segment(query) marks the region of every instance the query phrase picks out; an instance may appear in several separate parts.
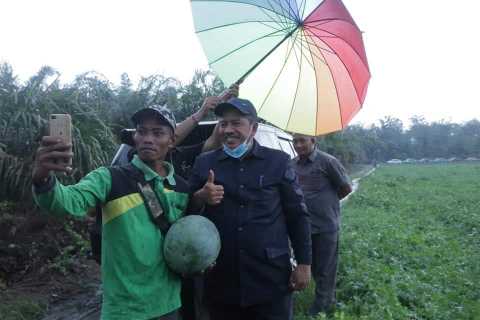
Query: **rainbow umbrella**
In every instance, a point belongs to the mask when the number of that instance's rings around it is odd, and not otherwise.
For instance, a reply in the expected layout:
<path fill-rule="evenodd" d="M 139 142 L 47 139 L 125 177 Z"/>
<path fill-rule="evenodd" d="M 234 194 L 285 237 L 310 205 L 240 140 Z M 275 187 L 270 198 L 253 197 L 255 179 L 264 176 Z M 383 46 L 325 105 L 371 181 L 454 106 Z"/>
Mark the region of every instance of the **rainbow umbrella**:
<path fill-rule="evenodd" d="M 256 107 L 260 117 L 284 130 L 312 135 L 318 135 L 340 130 L 346 126 L 362 106 L 366 93 L 370 74 L 361 33 L 341 0 L 191 0 L 195 28 L 211 67 L 227 85 L 242 82 L 241 92 L 243 97 L 250 99 Z"/>

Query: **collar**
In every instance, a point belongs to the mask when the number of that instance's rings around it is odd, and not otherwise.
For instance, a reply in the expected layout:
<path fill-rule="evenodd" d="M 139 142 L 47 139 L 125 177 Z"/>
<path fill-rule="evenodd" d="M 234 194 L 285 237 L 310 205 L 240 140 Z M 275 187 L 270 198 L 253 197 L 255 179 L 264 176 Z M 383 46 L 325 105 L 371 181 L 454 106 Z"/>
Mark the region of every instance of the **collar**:
<path fill-rule="evenodd" d="M 306 159 L 301 159 L 298 155 L 296 158 L 296 162 L 302 164 L 306 164 L 308 162 L 312 163 L 316 160 L 318 153 L 318 151 L 315 147 L 314 149 Z"/>
<path fill-rule="evenodd" d="M 261 145 L 257 142 L 255 138 L 253 140 L 253 144 L 249 151 L 246 154 L 241 160 L 246 159 L 251 157 L 255 157 L 260 159 L 264 159 L 265 158 L 264 151 Z M 219 149 L 219 154 L 217 158 L 219 161 L 231 158 L 225 152 L 224 153 L 222 148 Z"/>
<path fill-rule="evenodd" d="M 167 170 L 167 176 L 165 177 L 160 176 L 139 158 L 138 155 L 134 155 L 134 159 L 130 162 L 136 167 L 142 171 L 144 175 L 146 181 L 150 181 L 155 179 L 159 179 L 161 181 L 167 180 L 168 184 L 172 186 L 175 186 L 176 184 L 174 176 L 174 169 L 172 165 L 168 162 L 164 161 L 163 163 Z"/>
<path fill-rule="evenodd" d="M 315 147 L 314 149 L 310 155 L 308 156 L 308 160 L 312 162 L 314 162 L 317 157 L 318 153 L 319 153 L 317 149 Z"/>

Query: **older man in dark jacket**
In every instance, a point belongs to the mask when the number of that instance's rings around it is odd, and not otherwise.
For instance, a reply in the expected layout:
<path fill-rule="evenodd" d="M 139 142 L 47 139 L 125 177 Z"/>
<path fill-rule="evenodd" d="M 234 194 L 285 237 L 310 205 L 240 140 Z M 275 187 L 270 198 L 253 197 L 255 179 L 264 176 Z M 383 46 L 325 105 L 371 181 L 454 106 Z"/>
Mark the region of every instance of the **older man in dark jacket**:
<path fill-rule="evenodd" d="M 199 207 L 205 206 L 205 215 L 214 222 L 220 232 L 222 247 L 216 266 L 207 274 L 206 289 L 206 296 L 212 320 L 259 319 L 291 319 L 292 290 L 301 290 L 306 287 L 310 278 L 311 248 L 309 215 L 288 155 L 282 152 L 260 146 L 253 138 L 258 127 L 255 107 L 247 100 L 234 98 L 216 107 L 215 112 L 219 118 L 219 133 L 223 140 L 223 148 L 203 155 L 197 158 L 190 179 L 191 188 L 197 199 L 203 199 L 195 204 Z M 293 272 L 290 260 L 289 237 L 299 266 Z"/>

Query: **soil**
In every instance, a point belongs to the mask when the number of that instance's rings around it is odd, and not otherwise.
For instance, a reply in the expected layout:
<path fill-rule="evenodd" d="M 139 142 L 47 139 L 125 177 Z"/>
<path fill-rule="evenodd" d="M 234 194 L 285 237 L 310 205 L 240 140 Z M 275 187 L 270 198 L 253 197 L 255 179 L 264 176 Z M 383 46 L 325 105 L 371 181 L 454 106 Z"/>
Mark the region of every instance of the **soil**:
<path fill-rule="evenodd" d="M 1 206 L 0 211 L 0 299 L 3 305 L 10 308 L 0 309 L 2 319 L 9 319 L 24 318 L 24 315 L 18 316 L 12 308 L 18 307 L 19 301 L 27 301 L 29 305 L 38 305 L 40 310 L 34 315 L 26 318 L 31 319 L 59 320 L 64 319 L 98 319 L 98 313 L 101 297 L 99 289 L 100 283 L 100 269 L 96 262 L 88 257 L 88 221 L 49 217 L 32 209 L 13 208 L 9 206 Z M 71 314 L 74 309 L 78 310 L 78 317 Z M 85 317 L 86 312 L 89 312 L 96 317 Z"/>

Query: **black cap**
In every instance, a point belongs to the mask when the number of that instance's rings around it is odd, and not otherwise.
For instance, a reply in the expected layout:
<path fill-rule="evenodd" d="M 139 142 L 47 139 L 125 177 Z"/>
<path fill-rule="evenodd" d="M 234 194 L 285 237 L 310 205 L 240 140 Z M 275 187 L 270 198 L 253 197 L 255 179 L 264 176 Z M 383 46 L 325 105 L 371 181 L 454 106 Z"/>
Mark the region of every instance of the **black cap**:
<path fill-rule="evenodd" d="M 257 118 L 257 114 L 256 110 L 254 106 L 249 100 L 237 98 L 232 98 L 227 101 L 219 104 L 215 109 L 214 111 L 217 116 L 222 116 L 223 113 L 229 108 L 233 108 L 237 110 L 244 115 L 248 115 L 252 116 L 256 119 Z"/>
<path fill-rule="evenodd" d="M 146 108 L 141 109 L 136 112 L 132 115 L 131 120 L 135 125 L 139 124 L 143 116 L 145 116 L 149 114 L 158 117 L 162 121 L 166 122 L 172 129 L 174 132 L 176 127 L 176 123 L 174 115 L 171 111 L 167 106 L 153 105 Z"/>

